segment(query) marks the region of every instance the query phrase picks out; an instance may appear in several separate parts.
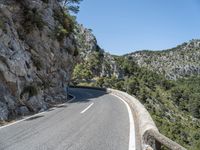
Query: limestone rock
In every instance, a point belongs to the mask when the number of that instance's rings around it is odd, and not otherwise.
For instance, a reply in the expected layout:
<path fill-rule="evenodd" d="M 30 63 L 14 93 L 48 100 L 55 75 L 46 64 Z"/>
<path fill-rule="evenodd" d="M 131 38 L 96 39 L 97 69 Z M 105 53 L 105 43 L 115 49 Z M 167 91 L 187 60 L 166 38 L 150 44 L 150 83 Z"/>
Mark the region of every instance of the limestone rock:
<path fill-rule="evenodd" d="M 30 98 L 27 102 L 27 106 L 30 110 L 34 112 L 38 112 L 42 109 L 46 110 L 47 108 L 47 107 L 46 103 L 41 99 L 42 98 L 38 96 L 34 96 Z"/>
<path fill-rule="evenodd" d="M 9 112 L 7 107 L 5 103 L 4 105 L 4 103 L 0 102 L 0 121 L 7 120 L 8 118 L 8 116 Z"/>
<path fill-rule="evenodd" d="M 30 113 L 27 107 L 25 106 L 21 106 L 18 110 L 18 114 L 24 116 L 29 114 Z"/>
<path fill-rule="evenodd" d="M 56 103 L 56 99 L 52 98 L 57 94 L 63 92 L 63 85 L 68 83 L 70 81 L 73 68 L 75 61 L 74 51 L 76 50 L 76 43 L 75 32 L 70 33 L 70 35 L 63 37 L 63 41 L 59 41 L 56 36 L 56 32 L 57 27 L 62 25 L 60 21 L 55 16 L 55 11 L 62 12 L 58 1 L 50 0 L 46 3 L 41 0 L 33 0 L 23 1 L 9 0 L 9 1 L 0 1 L 0 18 L 1 16 L 0 25 L 0 116 L 1 120 L 6 120 L 18 114 L 26 115 L 31 111 L 36 113 L 42 110 L 46 110 L 50 105 L 52 103 Z M 47 100 L 44 101 L 44 95 L 49 95 Z"/>

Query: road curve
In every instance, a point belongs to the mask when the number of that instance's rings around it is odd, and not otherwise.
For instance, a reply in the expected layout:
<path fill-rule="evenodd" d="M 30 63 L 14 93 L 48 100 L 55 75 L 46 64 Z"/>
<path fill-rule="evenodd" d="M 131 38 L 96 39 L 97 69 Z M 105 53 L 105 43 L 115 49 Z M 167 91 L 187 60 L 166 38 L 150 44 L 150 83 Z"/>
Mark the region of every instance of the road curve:
<path fill-rule="evenodd" d="M 129 130 L 130 132 L 129 117 L 127 108 L 123 102 L 116 97 L 106 93 L 102 91 L 93 90 L 89 89 L 70 89 L 71 93 L 76 96 L 75 100 L 62 106 L 55 108 L 51 109 L 45 113 L 39 114 L 28 119 L 4 128 L 0 128 L 0 150 L 129 150 Z"/>

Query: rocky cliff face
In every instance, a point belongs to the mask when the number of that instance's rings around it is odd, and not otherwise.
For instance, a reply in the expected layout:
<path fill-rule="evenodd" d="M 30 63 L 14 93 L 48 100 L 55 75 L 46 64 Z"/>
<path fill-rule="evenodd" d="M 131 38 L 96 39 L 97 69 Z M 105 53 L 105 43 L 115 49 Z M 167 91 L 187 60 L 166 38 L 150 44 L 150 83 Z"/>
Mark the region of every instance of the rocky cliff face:
<path fill-rule="evenodd" d="M 64 91 L 64 85 L 68 83 L 71 77 L 74 61 L 77 55 L 77 51 L 75 35 L 71 30 L 70 17 L 66 15 L 64 25 L 59 18 L 65 15 L 62 10 L 57 0 L 47 0 L 49 1 L 41 0 L 0 0 L 0 18 L 1 16 L 0 25 L 0 120 L 7 120 L 19 115 L 23 115 L 44 110 L 53 104 L 61 102 L 66 100 L 66 94 Z"/>
<path fill-rule="evenodd" d="M 171 49 L 162 51 L 140 51 L 136 52 L 126 55 L 127 57 L 131 57 L 133 60 L 137 62 L 139 66 L 148 68 L 149 69 L 165 75 L 168 79 L 172 79 L 175 80 L 178 78 L 185 77 L 193 75 L 199 75 L 200 73 L 200 40 L 192 40 L 188 42 Z"/>
<path fill-rule="evenodd" d="M 115 77 L 120 78 L 122 77 L 122 73 L 117 64 L 114 56 L 104 51 L 98 44 L 95 36 L 93 35 L 92 30 L 88 29 L 81 25 L 80 24 L 76 30 L 76 38 L 79 44 L 78 47 L 80 52 L 79 63 L 83 63 L 87 65 L 84 65 L 89 68 L 91 71 L 94 77 L 96 76 L 101 77 L 106 77 L 117 76 Z"/>

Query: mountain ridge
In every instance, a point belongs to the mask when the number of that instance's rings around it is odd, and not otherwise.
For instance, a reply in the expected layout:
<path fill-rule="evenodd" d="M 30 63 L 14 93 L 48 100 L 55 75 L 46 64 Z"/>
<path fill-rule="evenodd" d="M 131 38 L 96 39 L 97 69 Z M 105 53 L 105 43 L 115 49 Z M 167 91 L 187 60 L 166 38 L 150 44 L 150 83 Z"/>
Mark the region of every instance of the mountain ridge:
<path fill-rule="evenodd" d="M 192 42 L 200 42 L 200 39 L 196 38 L 198 39 L 194 39 L 188 40 L 186 41 L 181 43 L 180 45 L 180 43 L 175 46 L 169 48 L 163 49 L 141 49 L 137 50 L 139 49 L 134 50 L 131 52 L 121 55 L 119 56 L 123 56 L 135 53 L 146 51 L 149 52 L 147 51 L 157 52 L 161 52 L 173 50 L 174 48 L 184 46 L 182 45 L 186 45 Z"/>
<path fill-rule="evenodd" d="M 200 73 L 200 62 L 199 64 L 200 58 L 200 40 L 192 40 L 188 42 L 187 42 L 170 49 L 158 51 L 150 51 L 148 50 L 138 51 L 124 55 L 126 57 L 130 57 L 141 67 L 145 67 L 153 71 L 156 71 L 157 73 L 164 74 L 166 78 L 170 79 L 175 80 L 178 78 L 186 77 L 192 75 L 199 75 Z"/>

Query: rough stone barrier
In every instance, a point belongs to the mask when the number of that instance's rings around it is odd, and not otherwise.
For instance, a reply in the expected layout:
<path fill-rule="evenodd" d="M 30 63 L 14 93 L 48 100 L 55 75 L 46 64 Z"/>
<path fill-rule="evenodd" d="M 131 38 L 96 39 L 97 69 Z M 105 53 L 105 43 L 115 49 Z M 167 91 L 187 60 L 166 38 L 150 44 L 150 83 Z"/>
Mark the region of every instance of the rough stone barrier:
<path fill-rule="evenodd" d="M 79 86 L 74 88 L 85 88 L 99 90 L 104 91 L 108 93 L 110 93 L 119 97 L 126 101 L 129 105 L 131 107 L 134 118 L 135 125 L 136 131 L 136 140 L 137 138 L 136 145 L 136 149 L 139 150 L 161 150 L 161 146 L 163 146 L 171 150 L 186 150 L 185 148 L 168 138 L 160 133 L 148 111 L 146 109 L 136 98 L 126 93 L 121 91 L 108 88 L 101 88 L 91 87 Z"/>

